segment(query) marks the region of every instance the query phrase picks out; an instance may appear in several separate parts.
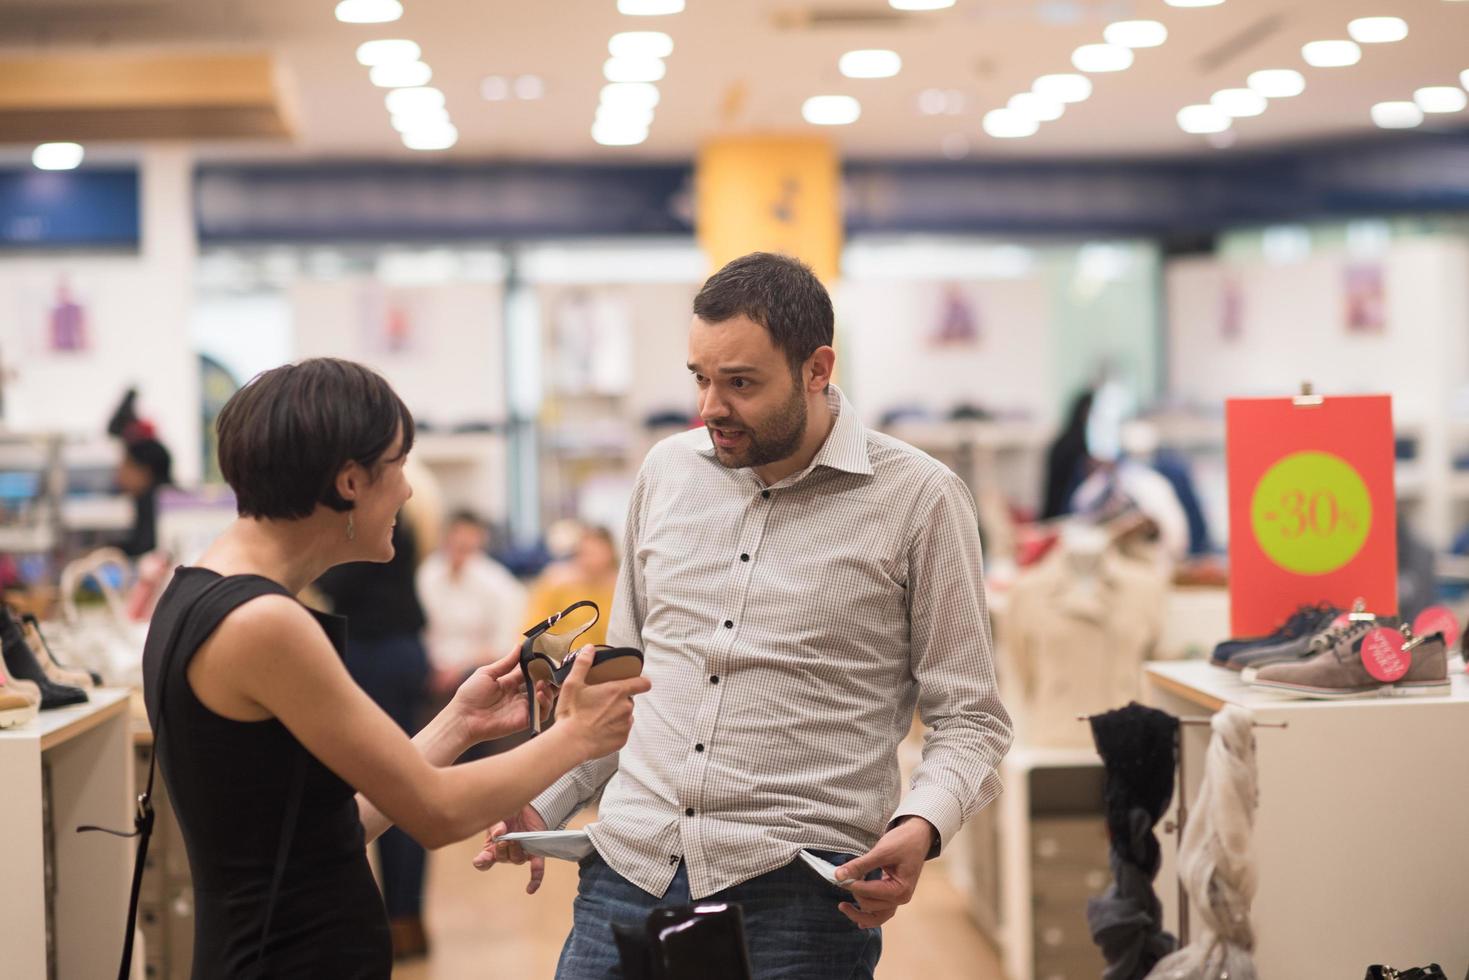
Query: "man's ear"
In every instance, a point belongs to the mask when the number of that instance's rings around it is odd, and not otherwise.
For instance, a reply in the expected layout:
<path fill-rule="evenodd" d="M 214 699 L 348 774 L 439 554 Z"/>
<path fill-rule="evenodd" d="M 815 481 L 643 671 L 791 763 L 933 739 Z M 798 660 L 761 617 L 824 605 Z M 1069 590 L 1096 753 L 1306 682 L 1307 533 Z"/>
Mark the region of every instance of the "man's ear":
<path fill-rule="evenodd" d="M 831 382 L 834 369 L 836 353 L 831 346 L 824 346 L 817 349 L 808 359 L 803 372 L 803 376 L 806 380 L 807 389 L 814 392 L 824 390 Z"/>

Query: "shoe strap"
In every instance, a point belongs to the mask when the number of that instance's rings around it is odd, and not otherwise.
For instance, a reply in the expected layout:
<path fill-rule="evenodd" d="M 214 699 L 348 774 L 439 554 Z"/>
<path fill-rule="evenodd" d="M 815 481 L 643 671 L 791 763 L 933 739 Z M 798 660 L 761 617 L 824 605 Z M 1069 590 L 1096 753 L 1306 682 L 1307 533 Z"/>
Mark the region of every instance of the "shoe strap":
<path fill-rule="evenodd" d="M 591 620 L 568 636 L 573 640 L 591 629 L 600 619 L 600 608 L 596 603 L 590 600 L 581 600 L 552 615 L 523 634 L 526 639 L 533 639 L 547 632 L 572 613 L 583 608 L 589 608 L 594 612 Z"/>

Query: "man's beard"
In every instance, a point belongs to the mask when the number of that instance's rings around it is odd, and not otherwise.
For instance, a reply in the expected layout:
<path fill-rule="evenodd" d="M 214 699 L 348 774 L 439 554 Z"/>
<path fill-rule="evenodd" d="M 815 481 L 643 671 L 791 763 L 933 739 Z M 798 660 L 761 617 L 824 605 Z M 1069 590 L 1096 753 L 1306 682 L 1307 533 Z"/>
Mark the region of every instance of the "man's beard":
<path fill-rule="evenodd" d="M 736 451 L 725 450 L 714 443 L 718 461 L 727 468 L 753 468 L 769 465 L 789 458 L 797 452 L 805 433 L 808 411 L 803 391 L 793 383 L 791 396 L 770 419 L 758 428 L 739 427 L 746 437 L 746 444 L 742 450 Z M 727 428 L 722 424 L 705 424 L 708 430 Z M 729 421 L 721 418 L 718 423 Z"/>

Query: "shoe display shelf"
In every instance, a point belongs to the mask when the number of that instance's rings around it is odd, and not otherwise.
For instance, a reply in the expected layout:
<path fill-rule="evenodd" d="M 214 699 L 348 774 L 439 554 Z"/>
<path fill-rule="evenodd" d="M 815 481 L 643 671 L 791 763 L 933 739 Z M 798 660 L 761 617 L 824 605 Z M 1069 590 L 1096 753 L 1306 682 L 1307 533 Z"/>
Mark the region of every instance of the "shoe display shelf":
<path fill-rule="evenodd" d="M 131 832 L 135 801 L 129 692 L 119 689 L 92 690 L 89 703 L 43 712 L 30 723 L 0 732 L 0 785 L 5 786 L 6 807 L 0 808 L 0 834 L 8 848 L 4 889 L 0 889 L 0 949 L 6 950 L 1 974 L 22 978 L 95 978 L 115 976 L 121 951 L 135 843 L 102 833 L 77 834 L 76 826 L 88 824 Z M 55 964 L 47 963 L 47 879 L 43 785 L 49 779 L 49 815 L 54 844 Z"/>
<path fill-rule="evenodd" d="M 1469 931 L 1463 927 L 1463 911 L 1469 904 L 1469 873 L 1463 860 L 1464 815 L 1469 812 L 1469 758 L 1464 733 L 1469 730 L 1469 679 L 1458 657 L 1450 661 L 1451 694 L 1446 696 L 1335 701 L 1296 700 L 1249 688 L 1238 675 L 1198 661 L 1147 664 L 1144 679 L 1144 702 L 1182 717 L 1205 717 L 1228 703 L 1250 709 L 1259 723 L 1287 723 L 1287 728 L 1256 730 L 1260 801 L 1255 816 L 1253 855 L 1260 882 L 1251 913 L 1257 940 L 1255 960 L 1261 976 L 1304 978 L 1357 977 L 1370 962 L 1469 962 Z M 1182 733 L 1189 816 L 1192 820 L 1211 731 L 1207 726 L 1185 726 Z M 1177 836 L 1160 832 L 1165 857 L 1157 886 L 1170 932 L 1178 930 Z M 1173 808 L 1160 827 L 1177 818 L 1176 793 Z"/>

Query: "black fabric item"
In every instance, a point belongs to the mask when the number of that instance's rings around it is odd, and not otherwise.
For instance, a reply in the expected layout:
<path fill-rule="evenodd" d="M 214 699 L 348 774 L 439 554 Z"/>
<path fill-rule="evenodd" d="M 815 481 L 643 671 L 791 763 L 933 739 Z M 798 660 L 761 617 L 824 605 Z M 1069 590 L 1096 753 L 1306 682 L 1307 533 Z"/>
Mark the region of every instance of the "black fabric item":
<path fill-rule="evenodd" d="M 7 672 L 13 676 L 37 684 L 41 693 L 41 710 L 49 710 L 90 701 L 84 689 L 66 685 L 56 684 L 49 679 L 25 639 L 19 622 L 8 607 L 0 610 L 0 643 Z"/>
<path fill-rule="evenodd" d="M 419 633 L 427 622 L 416 592 L 417 542 L 410 523 L 400 515 L 393 533 L 394 557 L 387 563 L 357 562 L 333 568 L 318 579 L 316 585 L 332 602 L 333 612 L 350 620 L 351 637 L 374 641 Z"/>
<path fill-rule="evenodd" d="M 1111 847 L 1110 860 L 1114 881 L 1103 895 L 1088 901 L 1087 916 L 1094 942 L 1101 948 L 1106 964 L 1103 980 L 1143 980 L 1177 945 L 1176 938 L 1162 930 L 1162 907 L 1152 885 L 1161 864 L 1161 849 L 1153 828 L 1167 809 L 1173 794 L 1176 761 L 1178 720 L 1169 714 L 1133 703 L 1090 719 L 1093 738 L 1105 765 L 1104 802 Z"/>
<path fill-rule="evenodd" d="M 366 858 L 364 838 L 352 788 L 315 759 L 278 720 L 242 723 L 215 714 L 196 698 L 186 676 L 191 657 L 230 612 L 259 595 L 288 595 L 282 586 L 258 576 L 221 577 L 208 569 L 181 567 L 157 606 L 144 655 L 144 691 L 151 724 L 187 737 L 162 738 L 157 747 L 158 765 L 168 787 L 189 856 L 195 891 L 194 977 L 323 976 L 385 980 L 391 975 L 392 955 L 386 912 Z M 313 613 L 339 654 L 345 649 L 345 623 L 338 617 Z M 161 671 L 172 626 L 187 613 L 190 618 L 178 632 L 167 672 Z M 299 822 L 290 814 L 296 779 L 301 778 Z M 263 965 L 256 962 L 268 917 L 271 924 L 263 949 Z M 158 717 L 160 695 L 166 686 L 165 718 Z M 279 857 L 286 858 L 277 882 L 275 871 Z"/>

